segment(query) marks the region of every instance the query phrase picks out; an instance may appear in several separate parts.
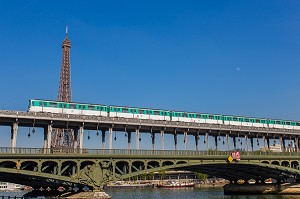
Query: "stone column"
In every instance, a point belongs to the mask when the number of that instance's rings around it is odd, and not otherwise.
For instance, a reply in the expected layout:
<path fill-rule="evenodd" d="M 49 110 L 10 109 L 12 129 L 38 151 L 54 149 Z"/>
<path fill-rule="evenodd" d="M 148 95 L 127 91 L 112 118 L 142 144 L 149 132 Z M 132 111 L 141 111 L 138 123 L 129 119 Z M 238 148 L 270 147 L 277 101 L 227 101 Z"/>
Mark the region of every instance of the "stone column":
<path fill-rule="evenodd" d="M 80 144 L 79 149 L 80 149 L 80 153 L 82 153 L 83 145 L 83 140 L 84 126 L 81 126 L 79 129 L 80 132 L 78 133 L 80 134 L 79 137 L 80 141 L 79 139 Z"/>
<path fill-rule="evenodd" d="M 184 142 L 185 150 L 187 150 L 187 131 L 185 129 L 184 134 Z"/>
<path fill-rule="evenodd" d="M 299 141 L 298 137 L 295 137 L 294 144 L 295 142 L 295 151 L 298 152 L 299 152 Z"/>
<path fill-rule="evenodd" d="M 285 150 L 284 141 L 282 136 L 279 136 L 279 141 L 281 148 L 282 152 L 286 151 Z"/>
<path fill-rule="evenodd" d="M 254 150 L 253 137 L 251 137 L 250 140 L 251 148 L 252 153 Z"/>
<path fill-rule="evenodd" d="M 164 150 L 164 130 L 161 130 L 161 142 L 162 148 L 160 149 Z"/>
<path fill-rule="evenodd" d="M 130 151 L 131 147 L 131 131 L 127 131 L 128 137 L 127 135 L 128 141 L 128 148 Z"/>
<path fill-rule="evenodd" d="M 195 135 L 194 137 L 195 137 L 196 151 L 200 150 L 199 149 L 198 145 L 199 135 Z"/>
<path fill-rule="evenodd" d="M 206 148 L 207 152 L 209 150 L 209 146 L 208 139 L 209 133 L 208 132 L 206 133 L 205 134 Z"/>
<path fill-rule="evenodd" d="M 75 152 L 77 150 L 78 146 L 78 128 L 75 128 L 73 129 L 74 133 L 74 145 L 73 145 Z"/>
<path fill-rule="evenodd" d="M 139 142 L 140 136 L 140 134 L 139 129 L 136 129 L 136 149 L 139 150 L 140 148 L 140 143 L 139 145 L 140 140 Z"/>
<path fill-rule="evenodd" d="M 16 144 L 17 140 L 18 124 L 17 122 L 14 122 L 11 127 L 11 144 L 12 152 L 15 153 Z"/>
<path fill-rule="evenodd" d="M 269 138 L 266 138 L 267 145 L 267 149 L 270 150 L 270 142 Z"/>
<path fill-rule="evenodd" d="M 245 135 L 245 151 L 248 152 L 248 135 Z"/>
<path fill-rule="evenodd" d="M 112 145 L 113 141 L 113 129 L 111 126 L 109 129 L 109 149 L 112 149 L 113 147 L 113 143 Z"/>
<path fill-rule="evenodd" d="M 174 136 L 174 149 L 177 150 L 177 133 L 175 131 Z"/>
<path fill-rule="evenodd" d="M 153 132 L 151 133 L 152 139 L 152 150 L 155 150 L 155 133 Z"/>
<path fill-rule="evenodd" d="M 228 150 L 229 152 L 229 134 L 227 132 L 226 137 L 227 152 Z"/>
<path fill-rule="evenodd" d="M 47 147 L 47 139 L 48 131 L 48 127 L 45 126 L 43 129 L 44 131 L 44 139 L 43 137 L 44 141 L 43 146 L 44 151 L 43 149 L 44 153 L 46 153 L 46 150 L 45 150 Z"/>
<path fill-rule="evenodd" d="M 218 148 L 218 136 L 213 137 L 215 138 L 215 149 L 217 152 Z"/>
<path fill-rule="evenodd" d="M 236 136 L 233 136 L 233 137 L 234 150 L 236 150 L 237 149 L 236 144 Z"/>
<path fill-rule="evenodd" d="M 48 153 L 50 153 L 51 144 L 52 140 L 52 130 L 53 132 L 52 124 L 50 124 L 48 125 L 47 140 L 47 147 L 46 148 L 48 149 Z"/>
<path fill-rule="evenodd" d="M 102 134 L 102 149 L 105 149 L 105 140 L 106 130 L 104 129 L 101 130 Z"/>

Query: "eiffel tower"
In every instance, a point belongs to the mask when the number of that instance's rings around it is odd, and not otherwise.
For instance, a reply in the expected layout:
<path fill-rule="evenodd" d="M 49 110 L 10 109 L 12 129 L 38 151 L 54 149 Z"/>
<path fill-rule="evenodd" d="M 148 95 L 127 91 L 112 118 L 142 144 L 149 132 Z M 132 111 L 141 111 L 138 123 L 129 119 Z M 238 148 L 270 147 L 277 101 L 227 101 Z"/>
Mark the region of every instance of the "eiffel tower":
<path fill-rule="evenodd" d="M 71 81 L 70 60 L 70 54 L 71 42 L 68 37 L 68 27 L 66 27 L 66 36 L 63 42 L 62 43 L 62 61 L 60 75 L 59 89 L 58 94 L 57 101 L 66 102 L 71 102 Z M 74 145 L 74 131 L 66 126 L 66 128 L 65 129 L 57 128 L 53 129 L 52 135 L 51 148 L 69 147 L 73 147 Z"/>

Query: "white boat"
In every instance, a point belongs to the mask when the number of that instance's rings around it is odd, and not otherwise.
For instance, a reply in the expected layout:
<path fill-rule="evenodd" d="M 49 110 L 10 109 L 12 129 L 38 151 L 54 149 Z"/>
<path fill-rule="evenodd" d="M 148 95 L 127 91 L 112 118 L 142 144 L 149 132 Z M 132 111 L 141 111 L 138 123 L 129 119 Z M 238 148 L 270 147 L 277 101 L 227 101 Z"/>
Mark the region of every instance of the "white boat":
<path fill-rule="evenodd" d="M 7 191 L 20 190 L 22 187 L 22 185 L 11 183 L 4 182 L 0 182 L 0 191 Z"/>

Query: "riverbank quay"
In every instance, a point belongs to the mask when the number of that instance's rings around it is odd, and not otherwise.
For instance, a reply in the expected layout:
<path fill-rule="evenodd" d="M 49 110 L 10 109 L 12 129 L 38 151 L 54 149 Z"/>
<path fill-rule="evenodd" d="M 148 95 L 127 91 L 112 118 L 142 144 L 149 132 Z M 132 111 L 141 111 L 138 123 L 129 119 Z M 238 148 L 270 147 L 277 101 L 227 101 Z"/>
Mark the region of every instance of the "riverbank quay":
<path fill-rule="evenodd" d="M 283 184 L 228 184 L 224 185 L 224 194 L 227 195 L 241 195 L 246 194 L 251 195 L 272 194 L 293 195 L 300 195 L 300 184 L 292 183 L 285 183 Z"/>
<path fill-rule="evenodd" d="M 45 198 L 50 199 L 48 198 L 68 199 L 110 199 L 111 197 L 110 195 L 105 192 L 97 190 L 93 191 L 79 192 L 73 192 L 65 191 L 67 192 L 51 191 L 34 191 L 36 190 L 29 192 L 24 195 L 23 194 L 23 198 Z"/>

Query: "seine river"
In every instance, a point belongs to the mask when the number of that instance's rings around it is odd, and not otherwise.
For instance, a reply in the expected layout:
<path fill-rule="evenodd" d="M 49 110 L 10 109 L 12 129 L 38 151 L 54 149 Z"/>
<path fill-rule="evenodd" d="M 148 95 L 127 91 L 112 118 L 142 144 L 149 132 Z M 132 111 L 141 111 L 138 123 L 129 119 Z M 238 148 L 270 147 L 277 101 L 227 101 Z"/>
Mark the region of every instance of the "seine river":
<path fill-rule="evenodd" d="M 293 195 L 289 195 L 284 196 L 280 195 L 251 195 L 229 196 L 225 196 L 223 193 L 223 189 L 215 188 L 209 189 L 116 189 L 106 190 L 106 194 L 107 193 L 114 199 L 144 199 L 142 198 L 149 199 L 258 199 L 293 199 L 300 198 L 300 196 Z M 9 196 L 13 197 L 15 196 L 20 197 L 26 192 L 0 192 L 0 196 Z M 7 198 L 9 197 L 4 197 Z"/>

